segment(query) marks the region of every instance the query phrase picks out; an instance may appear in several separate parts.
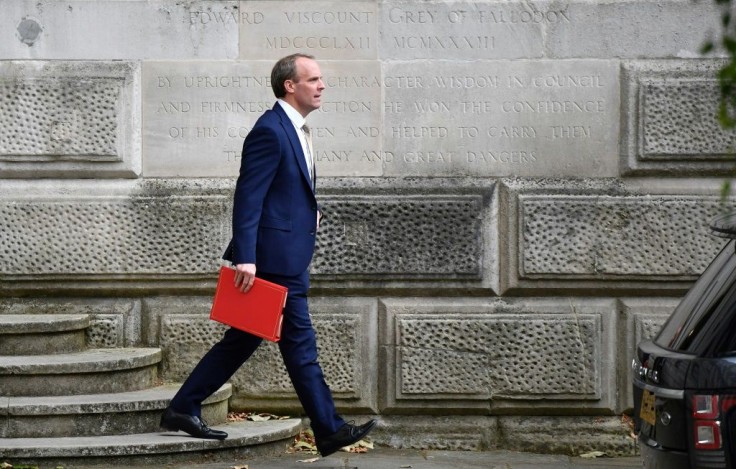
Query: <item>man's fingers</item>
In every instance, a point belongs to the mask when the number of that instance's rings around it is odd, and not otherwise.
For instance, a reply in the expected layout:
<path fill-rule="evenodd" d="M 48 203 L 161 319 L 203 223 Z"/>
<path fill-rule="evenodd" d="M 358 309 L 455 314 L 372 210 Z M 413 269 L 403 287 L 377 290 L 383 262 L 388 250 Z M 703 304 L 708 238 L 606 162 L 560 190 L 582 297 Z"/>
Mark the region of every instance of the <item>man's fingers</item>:
<path fill-rule="evenodd" d="M 255 280 L 255 276 L 251 277 L 250 277 L 246 283 L 244 280 L 244 289 L 242 290 L 244 293 L 249 291 L 253 285 Z"/>
<path fill-rule="evenodd" d="M 237 264 L 235 271 L 235 287 L 239 289 L 242 292 L 247 292 L 253 285 L 255 280 L 256 274 L 255 276 L 256 271 L 255 264 Z"/>
<path fill-rule="evenodd" d="M 234 280 L 235 287 L 238 288 L 241 284 L 243 280 L 243 276 L 240 272 L 236 270 Z"/>

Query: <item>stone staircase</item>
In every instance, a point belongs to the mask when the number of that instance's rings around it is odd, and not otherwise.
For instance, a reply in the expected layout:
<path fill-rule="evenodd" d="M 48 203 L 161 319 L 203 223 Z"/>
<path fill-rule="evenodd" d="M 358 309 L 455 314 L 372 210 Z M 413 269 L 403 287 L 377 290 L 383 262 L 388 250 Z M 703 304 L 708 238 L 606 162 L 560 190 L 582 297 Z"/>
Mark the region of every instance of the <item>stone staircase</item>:
<path fill-rule="evenodd" d="M 262 422 L 227 422 L 228 400 L 232 391 L 228 383 L 206 401 L 203 407 L 203 417 L 212 427 L 227 431 L 230 437 L 224 441 L 195 439 L 181 432 L 166 432 L 159 428 L 159 418 L 179 385 L 162 385 L 157 377 L 162 350 L 155 348 L 87 348 L 84 331 L 91 325 L 89 315 L 0 315 L 0 463 L 31 464 L 44 468 L 85 466 L 97 464 L 161 464 L 202 459 L 213 461 L 283 452 L 302 426 L 299 419 Z"/>

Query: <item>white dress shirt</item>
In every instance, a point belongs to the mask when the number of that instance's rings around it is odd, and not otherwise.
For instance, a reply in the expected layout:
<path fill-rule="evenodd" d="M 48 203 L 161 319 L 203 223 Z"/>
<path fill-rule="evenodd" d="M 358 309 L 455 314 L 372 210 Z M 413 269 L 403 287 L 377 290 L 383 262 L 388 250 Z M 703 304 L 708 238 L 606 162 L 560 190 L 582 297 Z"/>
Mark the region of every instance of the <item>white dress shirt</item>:
<path fill-rule="evenodd" d="M 297 132 L 303 152 L 306 164 L 306 166 L 311 178 L 312 161 L 310 161 L 310 156 L 313 160 L 314 155 L 311 155 L 304 132 L 302 128 L 306 122 L 306 119 L 295 109 L 289 104 L 281 99 L 277 99 L 278 102 L 284 110 L 295 128 Z"/>

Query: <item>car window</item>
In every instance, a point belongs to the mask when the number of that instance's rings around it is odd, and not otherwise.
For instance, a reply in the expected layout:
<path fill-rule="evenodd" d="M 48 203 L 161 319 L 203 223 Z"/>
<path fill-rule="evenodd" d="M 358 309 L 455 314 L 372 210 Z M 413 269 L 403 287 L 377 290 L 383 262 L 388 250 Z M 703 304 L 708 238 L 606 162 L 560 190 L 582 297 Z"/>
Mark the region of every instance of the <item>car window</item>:
<path fill-rule="evenodd" d="M 691 288 L 665 324 L 655 340 L 658 345 L 670 349 L 705 356 L 716 356 L 736 352 L 736 288 L 736 241 L 731 240 L 726 245 Z"/>

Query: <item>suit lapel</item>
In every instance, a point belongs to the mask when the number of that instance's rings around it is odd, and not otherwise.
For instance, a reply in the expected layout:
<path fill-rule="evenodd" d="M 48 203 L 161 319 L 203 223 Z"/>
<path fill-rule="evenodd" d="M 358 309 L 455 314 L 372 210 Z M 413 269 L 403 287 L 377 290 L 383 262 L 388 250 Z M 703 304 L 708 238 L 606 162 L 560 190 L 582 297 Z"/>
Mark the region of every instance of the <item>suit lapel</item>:
<path fill-rule="evenodd" d="M 285 131 L 302 174 L 306 181 L 308 186 L 312 186 L 310 177 L 302 147 L 294 125 L 288 117 L 282 107 L 277 102 L 273 109 L 279 115 L 282 127 Z"/>

